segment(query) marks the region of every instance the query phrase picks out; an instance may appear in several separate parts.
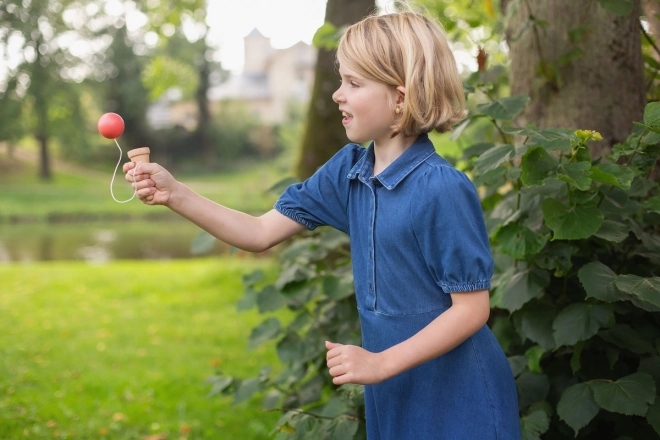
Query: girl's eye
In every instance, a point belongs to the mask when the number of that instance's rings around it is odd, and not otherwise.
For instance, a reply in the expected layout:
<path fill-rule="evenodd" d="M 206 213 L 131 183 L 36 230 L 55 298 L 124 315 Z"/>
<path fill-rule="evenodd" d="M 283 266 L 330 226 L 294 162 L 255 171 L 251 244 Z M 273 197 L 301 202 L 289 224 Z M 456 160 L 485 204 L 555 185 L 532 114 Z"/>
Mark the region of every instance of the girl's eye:
<path fill-rule="evenodd" d="M 350 83 L 351 87 L 355 88 L 360 86 L 356 83 L 354 82 L 353 82 Z"/>

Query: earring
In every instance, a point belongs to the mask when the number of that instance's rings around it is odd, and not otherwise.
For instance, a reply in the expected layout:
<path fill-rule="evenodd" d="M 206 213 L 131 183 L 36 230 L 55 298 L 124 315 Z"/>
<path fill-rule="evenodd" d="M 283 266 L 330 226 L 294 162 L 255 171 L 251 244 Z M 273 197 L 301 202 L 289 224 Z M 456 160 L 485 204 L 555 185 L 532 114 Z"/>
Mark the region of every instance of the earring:
<path fill-rule="evenodd" d="M 401 113 L 402 109 L 397 105 L 395 108 L 395 114 L 398 115 Z"/>

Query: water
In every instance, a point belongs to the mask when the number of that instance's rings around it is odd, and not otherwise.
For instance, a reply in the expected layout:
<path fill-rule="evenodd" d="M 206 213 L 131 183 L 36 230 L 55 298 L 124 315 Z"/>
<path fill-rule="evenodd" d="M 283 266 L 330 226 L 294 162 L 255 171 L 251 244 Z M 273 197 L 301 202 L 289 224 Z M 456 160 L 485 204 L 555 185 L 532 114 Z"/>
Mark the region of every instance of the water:
<path fill-rule="evenodd" d="M 192 240 L 202 231 L 194 224 L 184 221 L 141 221 L 76 223 L 30 224 L 0 224 L 0 263 L 64 260 L 81 260 L 93 263 L 101 263 L 122 259 L 175 259 L 200 257 L 191 253 Z M 230 253 L 230 247 L 217 241 L 214 249 L 205 255 L 217 255 Z"/>

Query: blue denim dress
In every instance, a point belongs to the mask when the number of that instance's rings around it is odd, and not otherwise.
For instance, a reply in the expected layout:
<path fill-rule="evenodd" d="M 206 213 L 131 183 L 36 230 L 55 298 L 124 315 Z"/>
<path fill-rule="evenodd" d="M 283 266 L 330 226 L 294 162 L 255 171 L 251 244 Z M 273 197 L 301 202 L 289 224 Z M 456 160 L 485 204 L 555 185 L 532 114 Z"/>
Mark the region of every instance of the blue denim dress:
<path fill-rule="evenodd" d="M 373 352 L 380 352 L 413 336 L 452 305 L 450 293 L 489 289 L 493 264 L 481 206 L 474 187 L 467 177 L 438 155 L 427 135 L 421 135 L 414 144 L 377 176 L 373 176 L 374 156 L 373 145 L 367 149 L 355 144 L 347 145 L 305 182 L 289 186 L 275 205 L 275 209 L 311 229 L 327 224 L 350 235 L 355 288 L 362 330 L 363 348 Z M 450 352 L 378 384 L 364 387 L 368 440 L 496 440 L 520 439 L 516 389 L 513 375 L 505 355 L 489 328 L 485 327 Z"/>

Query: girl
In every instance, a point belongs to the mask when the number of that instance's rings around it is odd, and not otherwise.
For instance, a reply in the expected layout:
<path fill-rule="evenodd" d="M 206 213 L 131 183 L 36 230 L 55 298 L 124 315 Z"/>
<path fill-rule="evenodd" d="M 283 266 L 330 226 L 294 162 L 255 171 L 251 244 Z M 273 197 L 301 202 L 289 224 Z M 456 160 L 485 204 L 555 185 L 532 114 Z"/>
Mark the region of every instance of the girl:
<path fill-rule="evenodd" d="M 194 193 L 157 164 L 142 164 L 134 186 L 144 204 L 165 205 L 228 244 L 259 253 L 303 230 L 327 224 L 350 235 L 355 287 L 363 337 L 362 348 L 327 341 L 327 366 L 335 384 L 364 384 L 368 439 L 373 440 L 441 439 L 454 440 L 520 439 L 516 387 L 506 357 L 486 324 L 489 314 L 489 290 L 493 264 L 479 199 L 470 180 L 437 154 L 426 133 L 432 130 L 445 131 L 465 116 L 463 88 L 448 44 L 440 26 L 413 11 L 370 17 L 350 27 L 341 39 L 337 53 L 341 85 L 333 96 L 343 117 L 342 122 L 351 141 L 309 179 L 288 188 L 269 213 L 255 217 L 223 207 Z M 124 165 L 127 180 L 133 183 L 132 162 Z M 357 144 L 372 141 L 366 149 Z"/>

